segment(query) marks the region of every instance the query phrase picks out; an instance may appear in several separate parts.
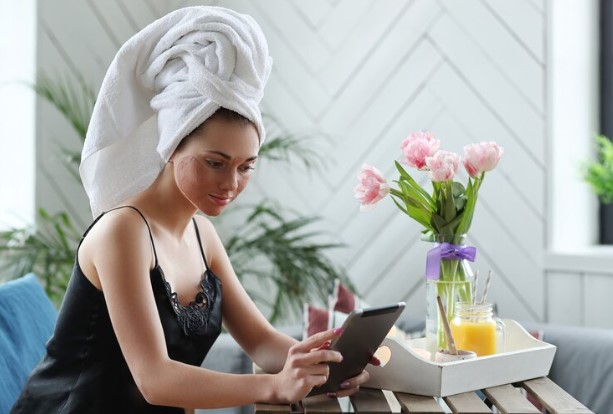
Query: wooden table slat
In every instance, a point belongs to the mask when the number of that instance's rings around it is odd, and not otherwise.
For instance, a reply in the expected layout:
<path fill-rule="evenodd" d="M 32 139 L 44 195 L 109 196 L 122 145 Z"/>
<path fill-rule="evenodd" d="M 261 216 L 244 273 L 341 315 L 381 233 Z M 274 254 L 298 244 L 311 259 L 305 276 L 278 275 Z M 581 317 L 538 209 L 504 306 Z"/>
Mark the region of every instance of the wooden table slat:
<path fill-rule="evenodd" d="M 434 397 L 424 396 L 395 392 L 394 394 L 401 406 L 403 414 L 429 414 L 434 413 L 439 414 L 445 412 L 435 399 Z"/>
<path fill-rule="evenodd" d="M 398 392 L 386 391 L 388 399 L 383 391 L 369 388 L 362 388 L 358 393 L 340 400 L 323 396 L 311 397 L 297 404 L 286 404 L 274 405 L 259 403 L 255 405 L 255 414 L 308 414 L 327 414 L 347 412 L 354 414 L 391 414 L 401 409 L 404 414 L 425 413 L 445 413 L 447 408 L 440 398 L 428 397 Z M 509 413 L 535 414 L 539 412 L 525 397 L 517 387 L 525 388 L 532 401 L 538 400 L 551 414 L 595 414 L 561 388 L 546 377 L 531 380 L 518 382 L 515 386 L 510 384 L 484 389 L 483 393 L 487 396 L 487 401 L 497 407 L 499 412 Z M 491 413 L 490 409 L 475 392 L 470 392 L 442 398 L 453 413 L 469 413 L 474 414 Z"/>
<path fill-rule="evenodd" d="M 304 400 L 303 401 L 305 412 L 307 414 L 332 413 L 343 413 L 337 398 L 331 398 L 326 395 L 316 395 L 318 396 L 309 397 Z"/>
<path fill-rule="evenodd" d="M 486 389 L 482 390 L 487 397 L 498 409 L 502 414 L 540 414 L 539 410 L 527 400 L 520 390 L 509 384 Z"/>
<path fill-rule="evenodd" d="M 366 388 L 361 388 L 359 392 L 350 396 L 350 400 L 356 413 L 363 414 L 390 413 L 392 412 L 385 396 L 381 390 Z"/>
<path fill-rule="evenodd" d="M 542 377 L 522 382 L 523 386 L 526 390 L 537 398 L 550 413 L 555 414 L 567 414 L 571 413 L 578 414 L 592 414 L 594 413 L 582 404 L 547 377 Z"/>
<path fill-rule="evenodd" d="M 473 414 L 492 413 L 488 406 L 473 392 L 468 392 L 444 397 L 444 400 L 452 411 L 455 413 L 471 413 Z"/>

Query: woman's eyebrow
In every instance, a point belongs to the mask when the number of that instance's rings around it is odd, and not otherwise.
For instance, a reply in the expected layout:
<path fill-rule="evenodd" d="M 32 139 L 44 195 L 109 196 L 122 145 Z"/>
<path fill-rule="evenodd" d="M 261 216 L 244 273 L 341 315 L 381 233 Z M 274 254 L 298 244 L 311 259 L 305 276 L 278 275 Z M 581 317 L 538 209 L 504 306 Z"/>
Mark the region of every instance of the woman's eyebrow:
<path fill-rule="evenodd" d="M 231 156 L 223 152 L 215 150 L 209 150 L 208 152 L 216 154 L 222 157 L 227 160 L 231 160 L 232 158 Z M 246 161 L 247 162 L 253 161 L 257 159 L 258 158 L 257 154 L 256 156 L 249 157 Z"/>

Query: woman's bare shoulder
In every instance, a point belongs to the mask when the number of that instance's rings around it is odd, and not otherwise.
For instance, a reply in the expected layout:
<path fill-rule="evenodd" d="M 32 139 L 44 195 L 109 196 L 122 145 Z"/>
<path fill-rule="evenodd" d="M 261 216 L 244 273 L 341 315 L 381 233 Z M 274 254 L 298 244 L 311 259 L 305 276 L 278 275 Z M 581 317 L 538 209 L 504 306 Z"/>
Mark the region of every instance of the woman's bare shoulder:
<path fill-rule="evenodd" d="M 199 230 L 203 237 L 203 242 L 212 238 L 218 239 L 219 237 L 216 230 L 213 224 L 210 219 L 202 215 L 198 214 L 194 216 Z"/>
<path fill-rule="evenodd" d="M 112 257 L 117 259 L 143 262 L 148 264 L 152 262 L 151 243 L 147 224 L 137 211 L 130 208 L 123 208 L 108 212 L 98 220 L 84 238 L 78 253 L 79 264 L 86 275 L 90 275 L 93 285 L 101 286 L 96 268 L 100 260 Z"/>
<path fill-rule="evenodd" d="M 209 218 L 201 214 L 196 214 L 194 217 L 196 221 L 198 224 L 199 228 L 204 229 L 206 228 L 215 231 L 214 228 L 213 224 Z"/>
<path fill-rule="evenodd" d="M 141 215 L 135 210 L 131 208 L 122 208 L 110 211 L 100 218 L 87 235 L 84 240 L 84 244 L 89 237 L 99 242 L 105 241 L 106 242 L 131 243 L 142 240 L 144 235 L 149 240 L 149 233 L 147 224 Z"/>

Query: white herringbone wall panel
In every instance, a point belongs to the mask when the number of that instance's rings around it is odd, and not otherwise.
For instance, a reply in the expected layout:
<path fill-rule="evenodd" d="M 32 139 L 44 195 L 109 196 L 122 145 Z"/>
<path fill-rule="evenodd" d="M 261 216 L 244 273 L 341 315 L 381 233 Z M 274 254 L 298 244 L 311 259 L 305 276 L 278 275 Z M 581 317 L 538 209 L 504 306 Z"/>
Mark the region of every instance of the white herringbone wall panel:
<path fill-rule="evenodd" d="M 235 0 L 204 3 L 231 7 L 254 16 L 265 31 L 275 64 L 262 106 L 266 113 L 275 117 L 287 131 L 304 134 L 325 159 L 325 166 L 307 174 L 304 169 L 263 163 L 244 199 L 253 200 L 268 196 L 302 214 L 321 216 L 320 229 L 348 246 L 334 252 L 332 258 L 344 267 L 368 302 L 375 304 L 406 299 L 409 313 L 423 315 L 425 251 L 429 246 L 418 240 L 419 226 L 399 211 L 389 198 L 371 213 L 360 213 L 352 192 L 359 169 L 364 161 L 377 166 L 392 180 L 401 141 L 415 130 L 432 130 L 441 140 L 444 148 L 461 153 L 465 144 L 494 139 L 506 149 L 500 168 L 486 176 L 468 242 L 479 248 L 475 266 L 483 275 L 491 268 L 495 274 L 490 294 L 504 316 L 523 320 L 544 318 L 544 275 L 542 257 L 545 246 L 546 166 L 546 12 L 543 0 L 488 1 L 484 0 L 312 0 Z M 41 31 L 39 37 L 39 68 L 50 74 L 80 75 L 97 88 L 118 46 L 147 23 L 175 8 L 204 2 L 148 0 L 59 0 L 39 3 Z M 67 134 L 67 126 L 45 105 L 40 103 L 39 132 L 41 175 L 38 189 L 39 205 L 59 206 L 58 193 L 46 184 L 43 169 L 68 187 L 70 179 L 58 166 L 54 140 L 76 145 Z M 63 190 L 81 212 L 87 204 L 77 186 Z M 427 183 L 426 177 L 416 174 L 418 181 Z"/>

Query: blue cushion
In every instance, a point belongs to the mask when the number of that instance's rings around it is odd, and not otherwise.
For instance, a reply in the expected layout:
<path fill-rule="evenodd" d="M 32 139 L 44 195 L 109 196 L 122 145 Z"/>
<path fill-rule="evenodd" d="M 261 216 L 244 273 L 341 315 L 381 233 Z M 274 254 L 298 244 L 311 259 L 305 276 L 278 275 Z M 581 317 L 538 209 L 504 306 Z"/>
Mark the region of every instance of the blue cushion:
<path fill-rule="evenodd" d="M 46 342 L 52 334 L 57 315 L 57 311 L 34 274 L 30 273 L 18 279 L 10 281 L 0 285 L 0 413 L 7 413 L 18 396 L 29 374 L 44 355 Z"/>

